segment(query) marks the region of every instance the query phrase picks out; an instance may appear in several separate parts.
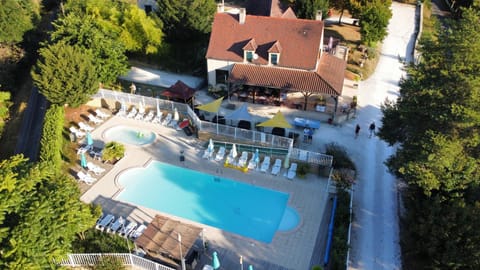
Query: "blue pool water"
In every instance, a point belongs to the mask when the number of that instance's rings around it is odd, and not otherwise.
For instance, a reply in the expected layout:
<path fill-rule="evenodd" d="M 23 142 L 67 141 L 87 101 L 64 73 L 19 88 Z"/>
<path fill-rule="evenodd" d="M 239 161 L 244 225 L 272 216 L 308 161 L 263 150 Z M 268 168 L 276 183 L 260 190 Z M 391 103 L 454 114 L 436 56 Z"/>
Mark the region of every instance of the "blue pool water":
<path fill-rule="evenodd" d="M 153 132 L 136 128 L 124 126 L 117 126 L 109 129 L 105 131 L 104 135 L 107 140 L 121 142 L 125 143 L 139 146 L 148 144 L 152 143 L 155 139 L 155 135 Z"/>
<path fill-rule="evenodd" d="M 117 199 L 157 210 L 166 213 L 184 218 L 264 242 L 270 243 L 277 230 L 290 230 L 298 224 L 298 215 L 295 211 L 287 206 L 289 194 L 255 186 L 167 164 L 153 161 L 145 168 L 131 169 L 121 174 L 118 181 L 125 189 L 118 195 Z"/>

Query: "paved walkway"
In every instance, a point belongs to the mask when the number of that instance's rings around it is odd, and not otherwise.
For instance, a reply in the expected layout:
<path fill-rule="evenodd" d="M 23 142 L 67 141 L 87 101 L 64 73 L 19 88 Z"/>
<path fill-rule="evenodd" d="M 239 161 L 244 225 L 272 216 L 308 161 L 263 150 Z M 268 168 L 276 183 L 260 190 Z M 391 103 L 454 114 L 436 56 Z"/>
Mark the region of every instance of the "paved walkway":
<path fill-rule="evenodd" d="M 86 204 L 91 202 L 102 205 L 105 212 L 121 215 L 140 222 L 149 223 L 158 211 L 116 200 L 116 196 L 121 191 L 121 187 L 117 182 L 118 177 L 123 171 L 133 168 L 141 168 L 148 165 L 149 161 L 153 159 L 179 166 L 183 166 L 214 175 L 218 175 L 251 184 L 289 193 L 290 197 L 288 204 L 299 212 L 301 219 L 300 225 L 292 231 L 286 232 L 277 232 L 271 243 L 265 243 L 243 237 L 214 228 L 176 217 L 175 218 L 205 228 L 205 236 L 213 247 L 218 247 L 220 258 L 232 262 L 237 262 L 241 254 L 247 261 L 258 263 L 263 265 L 256 269 L 308 269 L 326 202 L 327 197 L 326 190 L 327 180 L 310 174 L 304 179 L 287 180 L 284 176 L 275 176 L 254 171 L 246 174 L 239 171 L 225 168 L 218 163 L 201 158 L 205 144 L 192 137 L 185 136 L 183 132 L 155 124 L 115 116 L 99 127 L 92 134 L 95 144 L 100 147 L 109 140 L 105 136 L 105 131 L 112 127 L 123 125 L 155 131 L 157 138 L 151 145 L 140 147 L 126 144 L 126 156 L 80 197 Z M 179 160 L 180 149 L 185 151 L 186 160 L 183 165 Z M 281 175 L 286 169 L 282 169 Z"/>

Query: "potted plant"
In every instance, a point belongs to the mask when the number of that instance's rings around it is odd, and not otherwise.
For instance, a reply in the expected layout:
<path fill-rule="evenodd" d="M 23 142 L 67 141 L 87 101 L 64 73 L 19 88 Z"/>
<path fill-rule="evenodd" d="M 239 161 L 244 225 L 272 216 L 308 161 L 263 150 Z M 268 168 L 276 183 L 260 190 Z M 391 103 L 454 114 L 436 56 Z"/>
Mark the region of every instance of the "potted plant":
<path fill-rule="evenodd" d="M 124 145 L 121 144 L 113 141 L 106 144 L 103 150 L 102 159 L 106 162 L 115 163 L 123 157 L 125 153 L 125 149 Z"/>

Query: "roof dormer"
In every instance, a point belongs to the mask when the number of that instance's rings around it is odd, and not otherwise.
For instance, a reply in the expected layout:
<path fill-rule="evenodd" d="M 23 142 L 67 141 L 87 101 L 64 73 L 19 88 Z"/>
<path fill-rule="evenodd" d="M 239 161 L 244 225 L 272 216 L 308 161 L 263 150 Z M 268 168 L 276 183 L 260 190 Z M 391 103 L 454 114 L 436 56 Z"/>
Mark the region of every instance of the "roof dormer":
<path fill-rule="evenodd" d="M 279 41 L 277 41 L 268 49 L 269 59 L 269 65 L 278 65 L 279 62 L 282 49 L 282 48 Z"/>
<path fill-rule="evenodd" d="M 255 58 L 256 60 L 258 56 L 255 52 L 258 47 L 255 41 L 256 40 L 252 38 L 246 45 L 242 48 L 244 52 L 244 62 L 252 62 Z"/>

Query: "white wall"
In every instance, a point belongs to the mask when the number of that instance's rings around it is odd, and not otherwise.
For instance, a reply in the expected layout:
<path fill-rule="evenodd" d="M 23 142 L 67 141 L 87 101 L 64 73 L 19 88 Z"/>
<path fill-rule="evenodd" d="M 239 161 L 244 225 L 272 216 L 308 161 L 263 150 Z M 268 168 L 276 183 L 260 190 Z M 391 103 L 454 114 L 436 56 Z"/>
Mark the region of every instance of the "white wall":
<path fill-rule="evenodd" d="M 215 85 L 216 80 L 215 75 L 216 77 L 215 70 L 219 69 L 224 70 L 228 70 L 230 74 L 230 72 L 236 62 L 227 61 L 211 59 L 207 59 L 207 64 L 208 80 L 208 84 Z"/>

